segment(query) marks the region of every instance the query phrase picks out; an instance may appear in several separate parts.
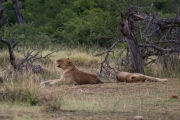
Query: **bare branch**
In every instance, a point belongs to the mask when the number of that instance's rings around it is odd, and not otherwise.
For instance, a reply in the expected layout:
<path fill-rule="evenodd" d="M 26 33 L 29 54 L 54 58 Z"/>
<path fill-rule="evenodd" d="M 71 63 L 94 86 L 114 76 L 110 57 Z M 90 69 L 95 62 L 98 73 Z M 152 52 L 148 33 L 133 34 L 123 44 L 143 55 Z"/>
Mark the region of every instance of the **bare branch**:
<path fill-rule="evenodd" d="M 101 53 L 103 54 L 99 54 L 97 55 L 101 55 L 106 53 L 105 59 L 104 59 L 102 63 L 101 61 L 100 72 L 101 74 L 103 71 L 104 69 L 107 74 L 108 72 L 112 74 L 114 74 L 110 71 L 113 70 L 113 72 L 117 73 L 115 69 L 110 66 L 108 60 L 109 53 L 113 51 L 111 50 L 120 42 L 125 42 L 125 40 L 117 40 L 116 42 L 112 44 L 112 45 L 107 51 L 103 52 Z M 105 67 L 106 66 L 108 67 Z"/>
<path fill-rule="evenodd" d="M 95 54 L 95 56 L 100 56 L 106 53 L 108 53 L 112 52 L 112 49 L 120 42 L 125 42 L 125 40 L 119 40 L 114 43 L 112 45 L 108 50 Z"/>
<path fill-rule="evenodd" d="M 38 65 L 33 66 L 32 64 L 39 59 L 47 58 L 52 54 L 60 50 L 56 50 L 49 53 L 43 56 L 41 53 L 42 53 L 42 50 L 33 49 L 35 50 L 28 49 L 26 52 L 24 52 L 24 59 L 22 59 L 19 63 L 15 63 L 18 61 L 15 61 L 15 57 L 13 52 L 13 48 L 16 43 L 13 43 L 9 40 L 2 38 L 0 38 L 0 42 L 2 42 L 6 44 L 7 44 L 9 52 L 10 58 L 10 62 L 12 66 L 14 69 L 15 70 L 20 70 L 25 66 L 31 66 L 30 68 L 34 69 L 35 71 L 37 67 L 39 71 L 39 69 L 42 70 L 41 66 L 36 66 Z M 24 49 L 22 50 L 24 51 Z"/>
<path fill-rule="evenodd" d="M 139 44 L 140 47 L 151 47 L 161 52 L 166 53 L 171 53 L 175 52 L 180 53 L 180 48 L 179 47 L 175 48 L 170 48 L 172 49 L 168 48 L 170 49 L 165 49 L 160 47 L 153 44 Z"/>

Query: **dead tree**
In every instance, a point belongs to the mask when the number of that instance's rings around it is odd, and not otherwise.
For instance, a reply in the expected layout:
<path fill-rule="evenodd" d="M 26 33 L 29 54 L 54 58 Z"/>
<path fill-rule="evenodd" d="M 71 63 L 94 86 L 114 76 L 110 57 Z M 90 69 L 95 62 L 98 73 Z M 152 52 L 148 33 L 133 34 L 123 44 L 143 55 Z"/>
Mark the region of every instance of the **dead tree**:
<path fill-rule="evenodd" d="M 148 13 L 144 14 L 140 12 L 131 9 L 125 14 L 121 13 L 122 20 L 120 23 L 120 28 L 121 32 L 126 39 L 125 38 L 127 45 L 128 45 L 127 50 L 121 49 L 120 53 L 119 53 L 121 61 L 121 62 L 130 60 L 131 65 L 131 69 L 125 69 L 132 72 L 137 72 L 144 73 L 142 65 L 142 62 L 144 66 L 145 65 L 156 62 L 157 60 L 162 59 L 160 63 L 165 65 L 168 63 L 170 67 L 177 67 L 177 64 L 179 60 L 180 56 L 180 19 L 178 15 L 175 16 L 171 18 L 159 18 L 157 14 L 155 13 Z M 115 47 L 114 45 L 113 48 L 111 48 L 110 49 L 102 53 L 109 55 L 111 51 L 112 52 Z M 108 56 L 106 56 L 103 62 L 104 63 L 108 63 Z M 124 55 L 123 51 L 127 51 L 126 56 Z M 125 62 L 122 64 L 126 64 L 129 62 L 125 63 Z M 124 65 L 127 67 L 130 65 Z M 116 44 L 115 45 L 119 45 L 120 43 Z M 123 38 L 118 38 L 121 39 Z M 101 66 L 102 68 L 102 63 Z"/>
<path fill-rule="evenodd" d="M 33 65 L 34 62 L 40 59 L 47 58 L 52 54 L 60 50 L 56 50 L 49 53 L 45 55 L 42 55 L 42 51 L 40 50 L 34 50 L 30 49 L 26 51 L 24 51 L 24 59 L 20 60 L 21 61 L 16 61 L 13 49 L 16 44 L 16 42 L 14 42 L 14 43 L 7 39 L 1 38 L 0 37 L 0 42 L 5 43 L 8 47 L 10 62 L 11 66 L 12 64 L 13 69 L 19 71 L 23 69 L 24 67 L 26 70 L 30 70 L 34 73 L 40 73 L 46 71 L 47 71 L 47 70 L 43 68 L 39 65 Z"/>
<path fill-rule="evenodd" d="M 19 1 L 17 0 L 12 0 L 12 1 L 14 8 L 15 14 L 20 25 L 21 24 L 25 24 L 25 21 L 22 14 L 20 7 Z"/>
<path fill-rule="evenodd" d="M 147 57 L 154 55 L 160 55 L 168 53 L 175 53 L 180 52 L 179 37 L 175 37 L 174 40 L 170 39 L 167 38 L 169 37 L 168 35 L 176 34 L 176 36 L 178 36 L 177 32 L 179 32 L 180 18 L 174 17 L 176 18 L 168 18 L 160 19 L 155 17 L 151 14 L 149 15 L 143 14 L 139 12 L 135 11 L 131 9 L 132 10 L 129 10 L 126 18 L 121 12 L 122 21 L 120 25 L 122 34 L 127 38 L 127 41 L 130 52 L 132 65 L 132 72 L 138 72 L 142 73 L 143 71 L 141 63 L 141 60 Z M 140 33 L 138 34 L 141 34 L 141 39 L 144 39 L 144 43 L 142 44 L 138 43 L 136 39 L 137 36 L 134 36 L 134 25 L 136 21 L 142 21 L 144 22 L 140 24 L 146 23 L 146 28 Z M 157 37 L 159 34 L 159 38 L 156 40 L 151 40 L 153 39 L 157 39 L 153 37 L 156 35 Z M 143 53 L 143 50 L 145 50 L 146 48 L 146 54 Z M 150 28 L 153 29 L 151 32 L 149 30 Z M 152 34 L 147 34 L 147 31 L 151 33 Z M 166 33 L 162 35 L 163 32 L 165 32 Z M 139 50 L 139 47 L 143 49 Z M 161 38 L 160 36 L 161 33 Z"/>
<path fill-rule="evenodd" d="M 138 47 L 138 43 L 135 37 L 133 32 L 134 26 L 134 19 L 135 19 L 133 15 L 133 12 L 132 11 L 128 13 L 127 17 L 122 14 L 124 13 L 121 13 L 122 21 L 120 24 L 120 29 L 123 35 L 127 38 L 126 41 L 128 43 L 128 47 L 130 52 L 131 60 L 131 72 L 133 72 L 144 73 L 144 72 L 141 62 L 141 55 Z"/>

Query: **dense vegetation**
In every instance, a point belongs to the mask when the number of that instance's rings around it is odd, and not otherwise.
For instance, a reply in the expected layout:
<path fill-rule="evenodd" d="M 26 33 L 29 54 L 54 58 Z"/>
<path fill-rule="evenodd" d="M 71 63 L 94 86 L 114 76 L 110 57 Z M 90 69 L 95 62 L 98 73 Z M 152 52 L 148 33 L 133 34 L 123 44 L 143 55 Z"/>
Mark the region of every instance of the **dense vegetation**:
<path fill-rule="evenodd" d="M 171 17 L 176 15 L 178 4 L 174 4 L 174 0 L 171 1 L 167 0 L 142 0 L 138 1 L 134 0 L 123 0 L 125 1 L 117 0 L 50 0 L 20 0 L 21 10 L 23 14 L 26 24 L 22 26 L 17 23 L 16 17 L 13 11 L 14 10 L 13 5 L 11 0 L 7 0 L 1 4 L 5 9 L 3 19 L 3 26 L 0 30 L 0 36 L 8 39 L 18 41 L 20 42 L 25 41 L 29 44 L 34 45 L 34 44 L 44 46 L 55 44 L 76 45 L 95 45 L 103 47 L 108 47 L 115 41 L 120 38 L 121 38 L 121 34 L 119 30 L 119 24 L 118 22 L 120 19 L 119 13 L 121 12 L 125 13 L 128 8 L 132 7 L 147 14 L 153 1 L 154 4 L 153 11 L 157 12 L 160 17 Z M 176 3 L 180 3 L 180 2 L 176 0 Z"/>

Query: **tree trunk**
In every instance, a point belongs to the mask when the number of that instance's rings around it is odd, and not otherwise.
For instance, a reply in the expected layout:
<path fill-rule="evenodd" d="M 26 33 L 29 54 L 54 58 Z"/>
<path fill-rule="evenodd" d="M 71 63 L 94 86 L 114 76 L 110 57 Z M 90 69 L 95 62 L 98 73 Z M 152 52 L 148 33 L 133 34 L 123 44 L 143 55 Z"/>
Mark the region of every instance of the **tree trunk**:
<path fill-rule="evenodd" d="M 15 14 L 20 25 L 21 24 L 25 24 L 25 23 L 22 13 L 20 9 L 20 5 L 18 0 L 12 0 L 15 11 Z"/>
<path fill-rule="evenodd" d="M 3 21 L 3 14 L 4 10 L 1 4 L 3 3 L 3 0 L 0 0 L 0 27 L 2 27 Z"/>
<path fill-rule="evenodd" d="M 135 72 L 144 74 L 144 72 L 141 62 L 141 58 L 142 60 L 141 55 L 139 51 L 138 44 L 138 43 L 134 35 L 133 30 L 133 17 L 131 20 L 131 16 L 127 16 L 129 17 L 127 19 L 122 13 L 121 15 L 122 19 L 122 23 L 120 24 L 121 28 L 122 35 L 123 34 L 127 39 L 126 39 L 130 53 L 131 61 L 131 72 Z"/>
<path fill-rule="evenodd" d="M 12 43 L 10 43 L 12 42 L 8 40 L 3 38 L 0 38 L 0 41 L 6 44 L 7 44 L 9 52 L 10 60 L 10 62 L 14 69 L 17 70 L 18 68 L 18 67 L 15 61 L 15 56 L 14 55 L 13 48 L 14 44 Z"/>

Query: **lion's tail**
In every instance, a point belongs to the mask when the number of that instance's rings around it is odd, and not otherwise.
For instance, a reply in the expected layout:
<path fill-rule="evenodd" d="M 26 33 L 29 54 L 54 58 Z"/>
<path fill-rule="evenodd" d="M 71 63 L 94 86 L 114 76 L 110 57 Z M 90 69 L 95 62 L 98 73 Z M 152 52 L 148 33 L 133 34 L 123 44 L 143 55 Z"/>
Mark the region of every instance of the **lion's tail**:
<path fill-rule="evenodd" d="M 147 81 L 154 82 L 167 82 L 168 81 L 165 77 L 165 79 L 156 78 L 148 76 L 145 76 Z"/>

